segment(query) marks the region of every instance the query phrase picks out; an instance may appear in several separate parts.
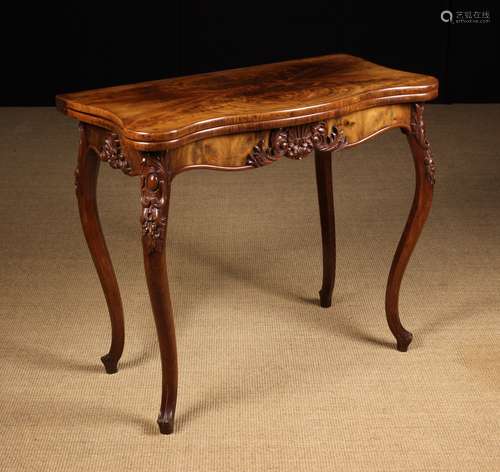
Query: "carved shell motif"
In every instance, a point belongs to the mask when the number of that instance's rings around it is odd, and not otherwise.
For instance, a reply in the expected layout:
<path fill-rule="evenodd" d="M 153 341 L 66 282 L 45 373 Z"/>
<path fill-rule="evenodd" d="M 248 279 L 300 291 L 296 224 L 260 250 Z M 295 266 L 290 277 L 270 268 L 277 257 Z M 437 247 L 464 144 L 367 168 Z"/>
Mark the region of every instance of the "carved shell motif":
<path fill-rule="evenodd" d="M 130 164 L 126 159 L 123 153 L 119 137 L 116 133 L 111 133 L 105 140 L 104 144 L 99 154 L 99 158 L 103 161 L 108 162 L 110 166 L 114 169 L 118 169 L 126 174 L 130 174 L 132 170 Z"/>
<path fill-rule="evenodd" d="M 347 140 L 341 131 L 334 127 L 329 135 L 327 131 L 327 127 L 325 122 L 321 122 L 314 124 L 310 124 L 288 128 L 282 128 L 272 131 L 269 138 L 269 146 L 265 146 L 264 140 L 259 141 L 247 158 L 246 164 L 256 167 L 264 166 L 284 156 L 291 159 L 301 159 L 311 153 L 314 149 L 322 151 L 333 151 L 341 148 L 347 144 Z"/>

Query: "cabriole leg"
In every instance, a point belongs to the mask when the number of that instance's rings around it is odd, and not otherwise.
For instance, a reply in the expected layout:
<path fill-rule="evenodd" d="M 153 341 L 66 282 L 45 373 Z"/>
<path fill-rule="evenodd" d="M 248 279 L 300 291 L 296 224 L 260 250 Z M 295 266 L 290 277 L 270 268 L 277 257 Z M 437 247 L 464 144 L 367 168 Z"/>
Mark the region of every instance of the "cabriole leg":
<path fill-rule="evenodd" d="M 142 237 L 145 271 L 158 337 L 161 357 L 162 375 L 162 393 L 160 411 L 158 422 L 161 433 L 168 434 L 173 433 L 177 391 L 177 362 L 175 330 L 168 284 L 165 251 L 165 244 L 171 179 L 165 160 L 165 153 L 144 153 L 143 161 L 143 174 L 141 178 L 142 226 Z"/>
<path fill-rule="evenodd" d="M 323 151 L 315 150 L 315 162 L 317 189 L 319 205 L 321 225 L 323 260 L 323 278 L 322 287 L 320 291 L 320 305 L 323 307 L 330 307 L 335 280 L 336 253 L 335 236 L 335 225 L 334 204 L 332 180 L 332 163 L 333 153 L 330 151 Z"/>
<path fill-rule="evenodd" d="M 100 161 L 94 150 L 89 148 L 86 125 L 80 125 L 80 141 L 77 167 L 75 173 L 75 186 L 81 222 L 86 241 L 99 277 L 108 307 L 111 322 L 112 334 L 111 346 L 109 352 L 101 358 L 107 373 L 116 373 L 118 362 L 122 354 L 124 345 L 124 324 L 122 303 L 118 285 L 113 267 L 103 234 L 99 218 L 96 199 L 96 188 Z"/>
<path fill-rule="evenodd" d="M 405 227 L 393 260 L 388 280 L 386 294 L 386 314 L 389 327 L 397 341 L 397 349 L 403 352 L 407 351 L 408 347 L 412 340 L 412 334 L 403 327 L 400 320 L 398 304 L 400 285 L 407 265 L 421 232 L 430 210 L 432 201 L 433 189 L 435 178 L 435 164 L 432 157 L 430 146 L 425 134 L 425 128 L 423 118 L 423 104 L 412 104 L 411 125 L 409 131 L 405 131 L 415 164 L 416 186 L 412 207 Z"/>

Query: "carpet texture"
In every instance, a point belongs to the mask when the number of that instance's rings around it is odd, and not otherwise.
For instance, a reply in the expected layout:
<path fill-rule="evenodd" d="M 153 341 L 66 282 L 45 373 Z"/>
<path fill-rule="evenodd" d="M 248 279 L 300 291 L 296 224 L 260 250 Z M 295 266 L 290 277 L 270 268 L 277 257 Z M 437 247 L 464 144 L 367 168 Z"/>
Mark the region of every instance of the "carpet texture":
<path fill-rule="evenodd" d="M 335 157 L 334 173 L 337 232 L 337 280 L 331 309 L 319 308 L 318 293 L 321 283 L 320 228 L 312 157 L 298 163 L 286 159 L 258 171 L 235 173 L 196 171 L 179 176 L 174 182 L 168 232 L 169 273 L 177 332 L 180 376 L 175 435 L 160 436 L 155 422 L 160 400 L 159 354 L 142 265 L 139 217 L 139 181 L 102 166 L 99 185 L 101 219 L 120 285 L 125 310 L 126 346 L 118 374 L 106 375 L 98 358 L 109 348 L 110 327 L 104 298 L 81 232 L 72 182 L 78 139 L 76 123 L 50 108 L 0 110 L 0 227 L 0 471 L 205 471 L 451 471 L 500 471 L 500 320 L 500 160 L 499 105 L 427 106 L 428 133 L 438 167 L 433 210 L 403 280 L 400 302 L 402 322 L 416 336 L 407 354 L 397 352 L 384 315 L 385 284 L 391 260 L 410 207 L 414 185 L 413 166 L 405 138 L 397 129 Z"/>

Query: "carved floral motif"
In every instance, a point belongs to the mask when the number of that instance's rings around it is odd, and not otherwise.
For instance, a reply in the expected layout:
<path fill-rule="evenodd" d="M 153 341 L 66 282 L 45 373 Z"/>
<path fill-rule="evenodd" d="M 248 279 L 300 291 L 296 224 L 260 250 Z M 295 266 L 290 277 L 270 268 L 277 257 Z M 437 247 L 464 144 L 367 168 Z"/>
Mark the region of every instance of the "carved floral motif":
<path fill-rule="evenodd" d="M 114 169 L 118 169 L 126 174 L 130 174 L 132 170 L 130 165 L 123 153 L 119 137 L 116 133 L 112 133 L 106 137 L 104 144 L 99 154 L 99 158 L 103 161 L 107 162 Z"/>
<path fill-rule="evenodd" d="M 435 182 L 436 165 L 432 155 L 431 148 L 426 136 L 425 126 L 423 118 L 424 104 L 414 103 L 412 106 L 411 120 L 410 124 L 411 132 L 419 145 L 425 152 L 424 162 L 426 178 L 433 186 Z"/>
<path fill-rule="evenodd" d="M 325 121 L 320 123 L 303 125 L 295 127 L 277 129 L 272 131 L 269 138 L 268 146 L 266 146 L 264 140 L 259 141 L 247 158 L 246 164 L 258 167 L 268 164 L 284 156 L 291 159 L 301 159 L 312 152 L 314 149 L 322 151 L 333 151 L 341 148 L 347 144 L 347 141 L 341 130 L 334 127 L 329 135 L 327 131 L 327 127 Z"/>
<path fill-rule="evenodd" d="M 141 197 L 142 211 L 141 220 L 143 241 L 148 252 L 161 251 L 165 242 L 168 208 L 169 188 L 170 172 L 164 167 L 164 152 L 144 152 L 141 164 L 143 167 L 143 172 L 141 178 Z"/>

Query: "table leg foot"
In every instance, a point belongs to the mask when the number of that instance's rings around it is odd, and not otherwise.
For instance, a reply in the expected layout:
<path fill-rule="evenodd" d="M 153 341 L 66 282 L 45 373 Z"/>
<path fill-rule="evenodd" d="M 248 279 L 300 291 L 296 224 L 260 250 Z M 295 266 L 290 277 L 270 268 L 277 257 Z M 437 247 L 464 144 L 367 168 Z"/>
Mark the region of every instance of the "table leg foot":
<path fill-rule="evenodd" d="M 402 330 L 398 335 L 397 342 L 397 350 L 401 352 L 407 352 L 409 346 L 412 341 L 413 337 L 412 333 L 409 332 L 403 329 Z"/>
<path fill-rule="evenodd" d="M 316 178 L 318 199 L 320 214 L 322 241 L 323 265 L 323 276 L 322 287 L 319 292 L 320 298 L 320 306 L 326 308 L 330 307 L 332 302 L 332 297 L 335 281 L 336 252 L 335 235 L 335 222 L 332 177 L 332 151 L 321 151 L 315 150 L 315 160 Z"/>
<path fill-rule="evenodd" d="M 319 291 L 320 299 L 320 306 L 324 308 L 326 308 L 331 307 L 332 301 L 332 290 L 331 290 L 327 288 L 324 291 L 323 289 Z"/>
<path fill-rule="evenodd" d="M 101 360 L 105 368 L 106 372 L 106 373 L 111 374 L 117 373 L 118 371 L 117 365 L 118 363 L 118 359 L 114 359 L 109 353 L 101 357 Z"/>
<path fill-rule="evenodd" d="M 386 294 L 386 314 L 389 327 L 397 341 L 397 349 L 402 352 L 406 352 L 412 340 L 412 334 L 402 326 L 399 313 L 399 293 L 402 279 L 411 255 L 415 247 L 431 208 L 433 189 L 435 178 L 435 164 L 431 154 L 430 146 L 425 134 L 425 129 L 423 119 L 423 106 L 419 104 L 412 104 L 412 111 L 410 129 L 405 130 L 410 148 L 412 152 L 415 167 L 416 183 L 415 192 L 411 210 L 407 222 L 395 253 L 388 279 Z"/>
<path fill-rule="evenodd" d="M 172 434 L 174 430 L 174 411 L 166 411 L 159 414 L 157 421 L 161 434 Z"/>

